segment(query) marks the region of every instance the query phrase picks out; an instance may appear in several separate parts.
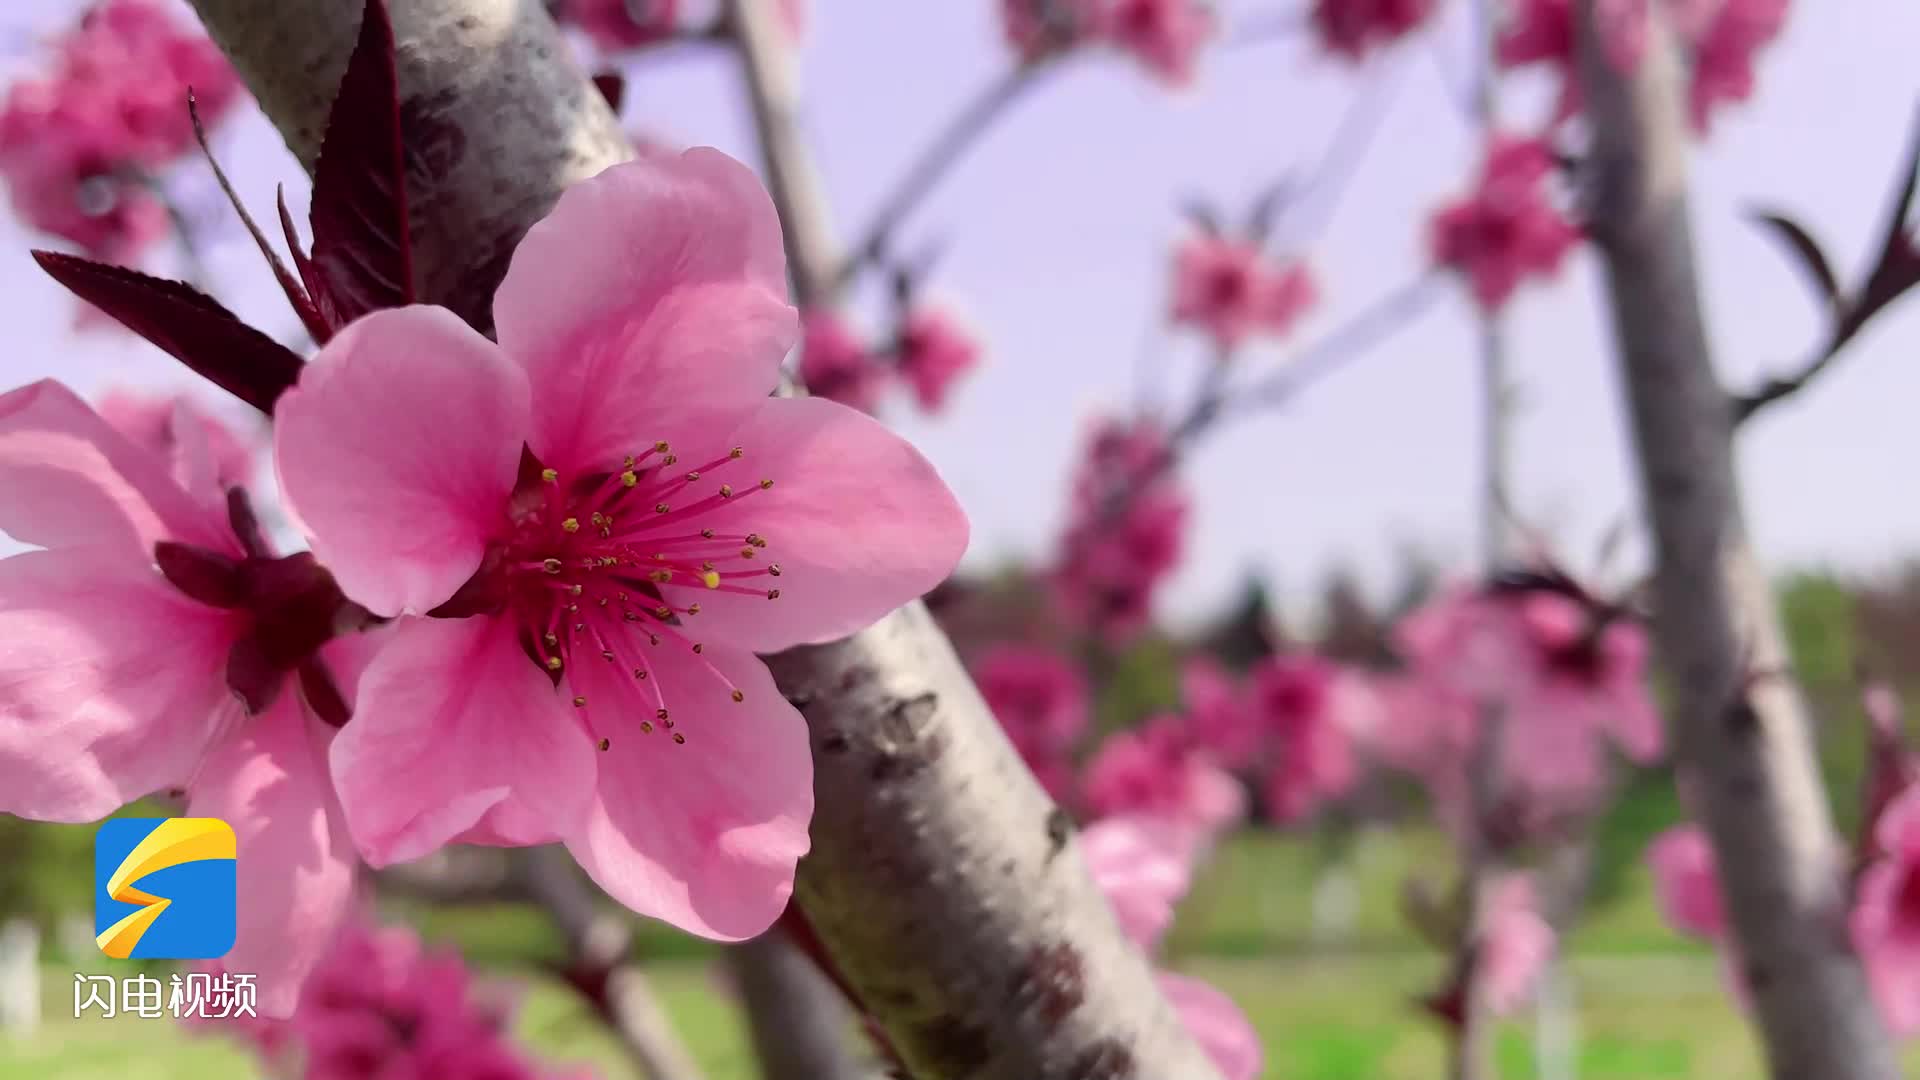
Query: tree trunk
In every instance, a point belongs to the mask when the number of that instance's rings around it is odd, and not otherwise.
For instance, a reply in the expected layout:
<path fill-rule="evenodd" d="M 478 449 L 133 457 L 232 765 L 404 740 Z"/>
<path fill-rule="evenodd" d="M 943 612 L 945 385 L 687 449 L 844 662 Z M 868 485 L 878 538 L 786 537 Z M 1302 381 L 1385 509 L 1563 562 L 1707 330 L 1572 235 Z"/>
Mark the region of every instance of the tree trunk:
<path fill-rule="evenodd" d="M 851 639 L 770 658 L 777 679 L 810 721 L 818 771 L 812 853 L 802 864 L 797 894 L 823 944 L 920 1080 L 966 1077 L 970 1080 L 1210 1080 L 1218 1075 L 1158 992 L 1146 960 L 1125 938 L 1081 862 L 1071 830 L 1020 762 L 940 631 L 917 601 Z M 516 241 L 569 184 L 632 155 L 616 122 L 536 0 L 392 0 L 403 112 L 416 127 L 415 157 L 438 162 L 436 184 L 413 178 L 416 262 L 422 296 L 486 325 L 485 308 Z M 326 112 L 358 26 L 361 5 L 345 0 L 193 0 L 203 19 L 305 166 L 311 167 Z M 771 0 L 731 4 L 764 27 Z M 750 63 L 768 35 L 738 32 Z M 796 264 L 796 280 L 820 269 Z"/>
<path fill-rule="evenodd" d="M 1793 680 L 1770 590 L 1746 538 L 1735 481 L 1730 400 L 1713 371 L 1696 282 L 1686 199 L 1686 115 L 1680 55 L 1660 5 L 1647 5 L 1648 35 L 1643 57 L 1628 71 L 1614 65 L 1597 30 L 1593 0 L 1579 5 L 1582 75 L 1594 137 L 1588 165 L 1590 223 L 1605 264 L 1622 377 L 1633 424 L 1643 496 L 1654 536 L 1657 642 L 1673 693 L 1671 714 L 1679 763 L 1691 782 L 1718 860 L 1719 874 L 1773 1076 L 1782 1080 L 1894 1080 L 1898 1067 L 1848 940 L 1840 851 L 1822 789 L 1800 690 Z"/>

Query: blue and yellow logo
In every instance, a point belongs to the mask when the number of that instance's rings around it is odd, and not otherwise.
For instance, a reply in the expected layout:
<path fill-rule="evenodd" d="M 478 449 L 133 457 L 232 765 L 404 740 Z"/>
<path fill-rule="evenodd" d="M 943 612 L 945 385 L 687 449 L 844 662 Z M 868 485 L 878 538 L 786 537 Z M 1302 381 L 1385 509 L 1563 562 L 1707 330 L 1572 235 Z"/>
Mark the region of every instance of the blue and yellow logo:
<path fill-rule="evenodd" d="M 95 838 L 95 938 L 103 954 L 113 958 L 216 959 L 232 950 L 236 933 L 236 836 L 227 822 L 212 818 L 121 818 L 103 822 Z"/>

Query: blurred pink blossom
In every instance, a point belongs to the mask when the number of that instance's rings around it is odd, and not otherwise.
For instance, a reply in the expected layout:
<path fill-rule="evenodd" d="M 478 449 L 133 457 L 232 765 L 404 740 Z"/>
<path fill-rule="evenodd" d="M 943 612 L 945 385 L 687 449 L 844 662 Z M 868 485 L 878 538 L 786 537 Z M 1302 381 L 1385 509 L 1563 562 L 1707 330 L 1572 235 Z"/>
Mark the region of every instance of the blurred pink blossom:
<path fill-rule="evenodd" d="M 307 1080 L 408 1080 L 432 1077 L 467 1080 L 559 1080 L 592 1074 L 576 1070 L 554 1070 L 536 1064 L 508 1040 L 509 999 L 503 994 L 487 995 L 455 950 L 427 948 L 411 928 L 377 927 L 355 923 L 342 930 L 313 974 L 298 1008 L 287 1019 L 228 1028 L 227 1020 L 203 1020 L 210 1030 L 228 1030 L 248 1042 L 278 1071 Z"/>
<path fill-rule="evenodd" d="M 15 210 L 32 227 L 66 239 L 93 256 L 120 262 L 132 261 L 167 229 L 167 212 L 149 188 L 153 177 L 195 146 L 185 103 L 187 87 L 193 87 L 202 117 L 211 125 L 242 96 L 240 82 L 212 41 L 178 23 L 156 0 L 105 0 L 87 11 L 73 29 L 51 41 L 52 58 L 43 70 L 11 85 L 0 109 L 0 178 L 7 184 Z"/>
<path fill-rule="evenodd" d="M 928 413 L 936 413 L 944 406 L 954 382 L 978 364 L 980 348 L 976 338 L 952 314 L 937 308 L 918 308 L 908 314 L 901 329 L 897 358 L 899 372 L 908 381 L 922 410 Z"/>
<path fill-rule="evenodd" d="M 1003 36 L 1022 62 L 1031 63 L 1091 40 L 1097 28 L 1099 9 L 1107 0 L 999 0 Z"/>
<path fill-rule="evenodd" d="M 1304 264 L 1279 265 L 1269 260 L 1256 243 L 1201 233 L 1188 238 L 1176 252 L 1171 316 L 1175 322 L 1205 330 L 1221 350 L 1230 350 L 1255 334 L 1284 335 L 1317 298 L 1316 286 Z"/>
<path fill-rule="evenodd" d="M 890 374 L 876 360 L 866 343 L 844 317 L 832 310 L 814 309 L 804 313 L 799 375 L 811 393 L 872 414 Z"/>
<path fill-rule="evenodd" d="M 1393 42 L 1411 33 L 1431 16 L 1436 7 L 1435 0 L 1314 0 L 1311 16 L 1313 26 L 1323 47 L 1335 54 L 1354 60 L 1360 59 L 1373 49 Z"/>
<path fill-rule="evenodd" d="M 1528 1000 L 1556 947 L 1556 934 L 1540 913 L 1537 894 L 1531 877 L 1523 874 L 1507 874 L 1494 883 L 1488 893 L 1486 918 L 1475 960 L 1475 978 L 1481 981 L 1489 1009 L 1496 1015 L 1508 1015 Z"/>
<path fill-rule="evenodd" d="M 1072 753 L 1089 722 L 1088 690 L 1078 668 L 1057 654 L 1041 649 L 1002 644 L 990 650 L 973 665 L 974 677 L 987 703 L 1027 765 L 1057 802 L 1072 802 L 1074 780 Z"/>
<path fill-rule="evenodd" d="M 1252 763 L 1261 748 L 1263 731 L 1260 718 L 1231 674 L 1209 656 L 1199 655 L 1186 661 L 1181 668 L 1181 699 L 1195 738 L 1225 766 L 1238 769 Z"/>
<path fill-rule="evenodd" d="M 1096 33 L 1107 42 L 1129 54 L 1163 82 L 1173 86 L 1185 86 L 1193 81 L 1199 53 L 1218 31 L 1217 17 L 1207 0 L 1099 0 Z"/>
<path fill-rule="evenodd" d="M 1902 954 L 1920 965 L 1920 785 L 1910 788 L 1888 804 L 1873 825 L 1879 856 L 1861 875 L 1858 885 L 1858 904 L 1864 930 L 1882 947 Z"/>
<path fill-rule="evenodd" d="M 184 791 L 189 813 L 232 821 L 249 856 L 240 863 L 240 888 L 257 903 L 243 911 L 230 961 L 259 977 L 260 1007 L 269 1012 L 290 1009 L 304 974 L 345 910 L 357 865 L 324 764 L 333 733 L 309 695 L 312 643 L 302 641 L 296 655 L 259 658 L 260 652 L 295 644 L 262 628 L 252 583 L 309 580 L 311 560 L 254 555 L 232 524 L 199 424 L 176 424 L 169 453 L 134 445 L 58 383 L 40 382 L 0 396 L 0 531 L 39 549 L 0 560 L 0 812 L 42 821 L 90 822 L 156 791 Z M 322 654 L 347 707 L 373 640 L 365 635 L 331 642 Z M 254 716 L 233 696 L 232 671 L 266 665 Z M 281 685 L 301 667 L 300 693 Z"/>
<path fill-rule="evenodd" d="M 1154 591 L 1177 568 L 1184 554 L 1189 502 L 1168 468 L 1172 452 L 1161 429 L 1150 420 L 1124 421 L 1105 419 L 1095 421 L 1080 462 L 1073 474 L 1069 496 L 1069 517 L 1053 576 L 1054 593 L 1067 615 L 1089 631 L 1113 641 L 1124 641 L 1147 625 Z"/>
<path fill-rule="evenodd" d="M 1103 742 L 1087 765 L 1082 778 L 1084 802 L 1093 816 L 1136 815 L 1158 818 L 1211 836 L 1241 820 L 1246 814 L 1246 796 L 1237 780 L 1219 767 L 1193 739 L 1184 718 L 1165 714 L 1149 720 L 1139 728 L 1115 733 Z"/>
<path fill-rule="evenodd" d="M 1758 52 L 1778 38 L 1785 25 L 1789 0 L 1723 0 L 1709 19 L 1702 20 L 1697 36 L 1692 38 L 1693 50 L 1690 114 L 1693 129 L 1703 134 L 1709 130 L 1713 113 L 1719 106 L 1743 102 L 1752 96 L 1755 83 L 1754 63 Z"/>
<path fill-rule="evenodd" d="M 1668 829 L 1655 839 L 1647 850 L 1647 859 L 1652 872 L 1655 892 L 1662 914 L 1669 925 L 1684 933 L 1711 941 L 1721 940 L 1728 932 L 1728 924 L 1719 888 L 1714 854 L 1703 829 L 1697 825 L 1685 824 Z"/>
<path fill-rule="evenodd" d="M 249 484 L 256 470 L 256 456 L 264 450 L 264 441 L 257 437 L 259 432 L 239 433 L 183 394 L 145 395 L 133 390 L 116 389 L 100 397 L 96 410 L 105 421 L 133 443 L 170 462 L 175 469 L 195 467 L 183 459 L 180 450 L 196 445 L 178 432 L 185 426 L 197 427 L 217 485 L 221 490 Z"/>
<path fill-rule="evenodd" d="M 1268 810 L 1278 822 L 1300 820 L 1321 803 L 1346 793 L 1357 779 L 1358 771 L 1350 725 L 1356 721 L 1348 711 L 1357 705 L 1358 688 L 1336 664 L 1312 654 L 1293 654 L 1268 658 L 1251 675 L 1253 704 L 1263 729 L 1274 744 L 1265 790 Z"/>
<path fill-rule="evenodd" d="M 1230 997 L 1204 981 L 1162 970 L 1158 975 L 1159 986 L 1186 1028 L 1220 1072 L 1223 1080 L 1255 1080 L 1264 1072 L 1264 1054 L 1256 1032 L 1244 1013 Z"/>
<path fill-rule="evenodd" d="M 847 636 L 935 586 L 952 571 L 967 543 L 967 519 L 930 463 L 899 437 L 857 411 L 818 398 L 769 397 L 799 327 L 789 303 L 779 218 L 751 169 L 703 147 L 620 164 L 570 188 L 520 243 L 492 304 L 497 343 L 440 307 L 414 306 L 366 315 L 326 344 L 276 406 L 275 459 L 285 499 L 344 593 L 394 624 L 391 638 L 361 680 L 355 719 L 335 739 L 330 757 L 350 830 L 368 861 L 387 866 L 461 839 L 509 846 L 561 841 L 601 887 L 631 908 L 710 938 L 736 939 L 761 933 L 786 905 L 813 806 L 807 728 L 756 654 Z"/>
<path fill-rule="evenodd" d="M 1438 210 L 1430 223 L 1430 247 L 1435 263 L 1465 275 L 1481 308 L 1493 311 L 1503 306 L 1525 279 L 1551 277 L 1582 235 L 1548 199 L 1547 182 L 1554 170 L 1554 159 L 1546 142 L 1497 134 L 1489 144 L 1476 191 Z"/>

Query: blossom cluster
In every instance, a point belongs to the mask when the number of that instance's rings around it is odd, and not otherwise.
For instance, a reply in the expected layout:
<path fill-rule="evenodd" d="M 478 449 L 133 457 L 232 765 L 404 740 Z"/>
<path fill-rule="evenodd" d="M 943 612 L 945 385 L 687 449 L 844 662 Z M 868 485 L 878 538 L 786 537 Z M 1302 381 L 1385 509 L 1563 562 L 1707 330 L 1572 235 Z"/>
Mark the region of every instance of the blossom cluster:
<path fill-rule="evenodd" d="M 204 35 L 178 24 L 160 0 L 105 0 L 88 10 L 77 25 L 51 43 L 51 58 L 43 69 L 12 84 L 0 106 L 0 179 L 6 184 L 15 212 L 34 229 L 65 239 L 88 253 L 122 262 L 131 261 L 166 232 L 169 212 L 153 192 L 158 176 L 195 146 L 185 102 L 190 87 L 208 123 L 226 113 L 244 95 L 239 80 L 217 48 Z"/>
<path fill-rule="evenodd" d="M 871 414 L 878 408 L 882 396 L 894 381 L 904 381 L 919 409 L 931 415 L 944 409 L 958 380 L 979 364 L 980 347 L 971 331 L 955 315 L 940 307 L 916 306 L 903 313 L 891 342 L 878 344 L 868 341 L 843 314 L 826 308 L 805 312 L 798 372 L 810 392 Z"/>
<path fill-rule="evenodd" d="M 1100 419 L 1092 425 L 1080 462 L 1071 477 L 1068 516 L 1052 578 L 1053 593 L 1065 614 L 1099 636 L 1121 641 L 1138 632 L 1149 621 L 1154 593 L 1177 568 L 1184 554 L 1189 499 L 1169 470 L 1173 451 L 1162 428 L 1150 419 L 1127 421 Z"/>
<path fill-rule="evenodd" d="M 1178 87 L 1193 81 L 1200 52 L 1218 32 L 1218 18 L 1208 0 L 1000 0 L 1002 30 L 1010 46 L 1024 62 L 1032 63 L 1069 50 L 1089 46 L 1106 46 L 1126 53 L 1162 82 Z"/>

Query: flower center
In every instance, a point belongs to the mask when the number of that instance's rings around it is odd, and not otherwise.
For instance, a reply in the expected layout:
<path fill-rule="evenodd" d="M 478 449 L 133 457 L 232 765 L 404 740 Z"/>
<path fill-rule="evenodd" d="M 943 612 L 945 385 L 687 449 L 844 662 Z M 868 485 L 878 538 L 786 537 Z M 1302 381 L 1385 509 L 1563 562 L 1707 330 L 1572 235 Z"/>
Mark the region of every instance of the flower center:
<path fill-rule="evenodd" d="M 610 748 L 610 719 L 639 711 L 643 735 L 664 729 L 676 744 L 687 743 L 669 705 L 669 696 L 715 692 L 741 703 L 744 693 L 707 659 L 692 627 L 703 595 L 716 592 L 779 599 L 780 566 L 769 558 L 767 538 L 741 527 L 734 505 L 772 487 L 773 481 L 743 474 L 744 448 L 735 447 L 717 459 L 684 469 L 666 442 L 660 442 L 605 472 L 566 476 L 524 455 L 521 481 L 509 507 L 510 534 L 498 552 L 507 608 L 520 626 L 527 654 L 560 685 L 564 681 L 585 727 L 603 751 Z M 660 650 L 684 649 L 706 686 L 663 686 Z M 589 681 L 603 697 L 611 687 L 614 700 L 588 699 Z M 603 664 L 612 678 L 590 675 L 584 668 Z M 674 677 L 689 669 L 676 663 Z"/>

